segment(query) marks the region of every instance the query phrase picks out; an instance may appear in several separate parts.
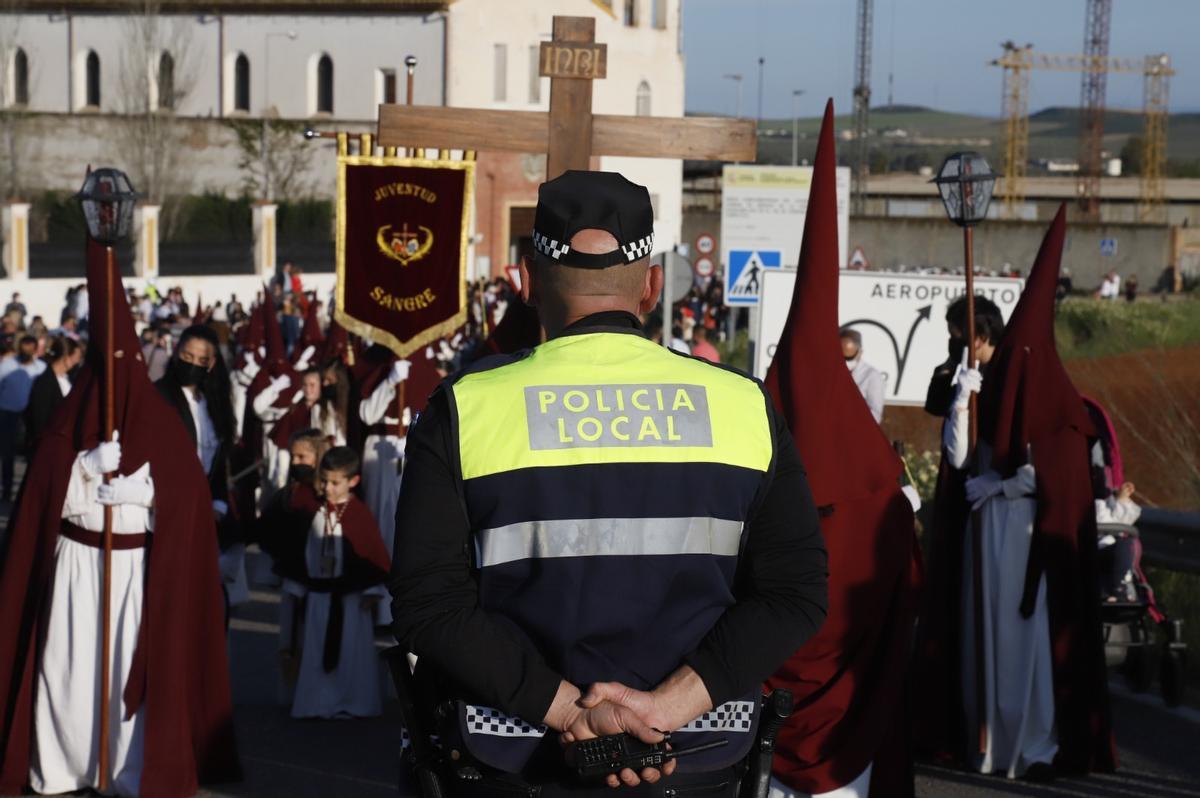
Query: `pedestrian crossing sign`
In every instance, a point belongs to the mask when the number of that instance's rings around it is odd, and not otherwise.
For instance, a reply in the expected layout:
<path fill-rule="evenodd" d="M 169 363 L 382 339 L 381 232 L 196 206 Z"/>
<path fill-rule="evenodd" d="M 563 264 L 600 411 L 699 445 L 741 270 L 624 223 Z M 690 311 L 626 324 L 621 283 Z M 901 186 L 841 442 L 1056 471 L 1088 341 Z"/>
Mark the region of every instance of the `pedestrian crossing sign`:
<path fill-rule="evenodd" d="M 782 259 L 781 252 L 777 250 L 731 250 L 729 254 L 725 288 L 725 304 L 731 306 L 753 306 L 759 304 L 762 281 L 762 274 L 765 269 L 782 269 Z"/>

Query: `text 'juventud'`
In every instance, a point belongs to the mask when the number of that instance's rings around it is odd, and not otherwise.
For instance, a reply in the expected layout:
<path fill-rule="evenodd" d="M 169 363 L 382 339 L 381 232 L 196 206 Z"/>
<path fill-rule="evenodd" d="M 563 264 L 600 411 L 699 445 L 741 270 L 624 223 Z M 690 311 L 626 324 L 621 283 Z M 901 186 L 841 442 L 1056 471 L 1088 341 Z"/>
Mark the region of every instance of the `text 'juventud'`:
<path fill-rule="evenodd" d="M 687 446 L 712 446 L 712 436 L 705 386 L 681 384 L 627 384 L 623 385 L 557 386 L 532 386 L 524 389 L 531 448 L 536 450 L 584 447 Z"/>

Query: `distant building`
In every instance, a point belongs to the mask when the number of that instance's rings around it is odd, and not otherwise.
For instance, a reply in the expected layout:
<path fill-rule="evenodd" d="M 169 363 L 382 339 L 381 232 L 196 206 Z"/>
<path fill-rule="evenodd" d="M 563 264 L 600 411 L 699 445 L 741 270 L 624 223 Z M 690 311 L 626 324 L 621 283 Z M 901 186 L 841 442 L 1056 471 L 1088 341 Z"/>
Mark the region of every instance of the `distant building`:
<path fill-rule="evenodd" d="M 117 15 L 107 0 L 24 0 L 0 11 L 0 109 L 20 109 L 26 127 L 21 151 L 21 190 L 76 190 L 85 165 L 121 161 L 130 112 L 170 115 L 179 129 L 177 192 L 240 194 L 244 181 L 238 162 L 256 154 L 235 136 L 230 122 L 278 119 L 301 121 L 321 129 L 372 131 L 378 104 L 404 101 L 406 56 L 418 57 L 415 103 L 520 110 L 547 110 L 550 80 L 537 76 L 539 43 L 549 39 L 552 15 L 596 16 L 596 39 L 608 45 L 608 76 L 594 85 L 596 113 L 683 116 L 684 66 L 680 45 L 681 0 L 156 0 L 157 17 Z M 527 248 L 537 184 L 545 179 L 545 156 L 480 152 L 475 221 L 477 270 L 497 274 Z M 682 165 L 678 160 L 601 158 L 593 166 L 621 172 L 650 188 L 656 209 L 656 251 L 669 249 L 679 241 Z M 333 197 L 335 170 L 329 144 L 311 144 L 321 149 L 299 182 L 318 197 Z M 141 164 L 127 164 L 136 181 Z"/>

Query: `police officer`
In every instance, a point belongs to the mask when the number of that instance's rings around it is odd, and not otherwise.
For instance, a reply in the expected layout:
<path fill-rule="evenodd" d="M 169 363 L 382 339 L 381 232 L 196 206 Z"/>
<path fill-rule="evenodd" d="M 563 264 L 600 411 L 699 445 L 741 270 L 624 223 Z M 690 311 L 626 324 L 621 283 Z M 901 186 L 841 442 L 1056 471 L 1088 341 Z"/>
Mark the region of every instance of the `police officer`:
<path fill-rule="evenodd" d="M 456 794 L 584 795 L 607 787 L 575 781 L 564 764 L 561 743 L 623 732 L 652 743 L 670 731 L 672 746 L 682 749 L 725 738 L 725 746 L 637 773 L 628 768 L 606 780 L 652 796 L 702 790 L 705 796 L 731 795 L 754 737 L 762 682 L 821 625 L 826 609 L 826 555 L 805 474 L 790 435 L 759 383 L 735 370 L 669 351 L 645 338 L 638 316 L 654 309 L 663 287 L 662 270 L 648 263 L 653 244 L 653 212 L 648 191 L 615 173 L 570 171 L 540 187 L 533 237 L 536 255 L 521 267 L 522 299 L 537 307 L 549 340 L 531 351 L 484 359 L 442 385 L 409 433 L 406 473 L 398 502 L 394 567 L 390 582 L 397 639 L 418 657 L 417 675 L 435 671 L 445 697 L 456 699 L 452 722 L 472 765 L 450 784 Z"/>

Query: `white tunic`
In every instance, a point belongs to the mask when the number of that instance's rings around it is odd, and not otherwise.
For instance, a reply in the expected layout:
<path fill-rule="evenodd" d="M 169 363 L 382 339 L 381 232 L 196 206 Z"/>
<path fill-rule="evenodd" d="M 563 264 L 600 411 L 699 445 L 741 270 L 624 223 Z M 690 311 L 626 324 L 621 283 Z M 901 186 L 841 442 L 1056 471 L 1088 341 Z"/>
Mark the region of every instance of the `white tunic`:
<path fill-rule="evenodd" d="M 363 592 L 347 593 L 342 598 L 343 623 L 339 661 L 336 670 L 326 673 L 323 666 L 324 641 L 332 602 L 330 593 L 308 591 L 305 599 L 304 626 L 300 666 L 291 715 L 296 718 L 372 717 L 382 714 L 381 671 L 374 641 L 373 609 L 368 600 L 381 599 L 387 594 L 383 585 L 376 585 Z M 338 578 L 344 573 L 342 526 L 335 522 L 329 536 L 325 531 L 328 508 L 326 504 L 315 516 L 310 527 L 306 551 L 306 564 L 308 575 L 319 578 Z M 290 582 L 288 586 L 303 592 L 300 586 Z"/>
<path fill-rule="evenodd" d="M 253 399 L 252 408 L 264 425 L 265 431 L 262 437 L 262 452 L 263 462 L 266 467 L 266 474 L 262 484 L 259 503 L 260 509 L 265 509 L 274 493 L 286 484 L 288 467 L 288 454 L 286 449 L 280 449 L 271 439 L 269 432 L 271 426 L 289 412 L 291 406 L 282 408 L 274 406 L 282 391 L 269 384 Z M 303 393 L 297 389 L 293 398 L 293 404 L 301 399 Z"/>
<path fill-rule="evenodd" d="M 98 775 L 100 660 L 102 645 L 98 621 L 103 583 L 103 551 L 60 536 L 57 543 L 45 633 L 34 688 L 34 743 L 31 754 L 30 781 L 35 792 L 55 794 L 96 786 Z M 138 795 L 143 758 L 143 709 L 139 709 L 129 721 L 124 720 L 123 690 L 129 674 L 141 620 L 146 550 L 138 548 L 112 552 L 110 637 L 111 657 L 109 693 L 110 781 L 112 790 L 121 797 Z M 87 531 L 103 531 L 103 506 L 96 501 L 96 489 L 102 482 L 100 475 L 91 475 L 80 462 L 81 454 L 73 466 L 61 517 Z M 153 512 L 141 506 L 119 505 L 113 507 L 114 534 L 138 534 L 153 531 Z M 148 462 L 131 476 L 151 480 Z"/>
<path fill-rule="evenodd" d="M 1025 468 L 1003 483 L 1003 491 L 987 500 L 979 511 L 982 544 L 983 644 L 987 745 L 984 754 L 973 754 L 972 763 L 981 773 L 1003 772 L 1010 778 L 1020 778 L 1032 763 L 1052 763 L 1058 749 L 1053 684 L 1053 665 L 1044 575 L 1040 580 L 1034 612 L 1028 620 L 1019 614 L 1036 511 L 1034 471 Z M 968 525 L 963 555 L 962 630 L 963 699 L 967 718 L 966 734 L 973 751 L 978 734 L 976 700 L 975 625 L 972 534 Z M 967 410 L 955 410 L 944 431 L 944 442 L 952 466 L 962 469 L 967 461 Z M 990 463 L 990 449 L 980 442 L 980 462 Z"/>
<path fill-rule="evenodd" d="M 400 483 L 400 466 L 404 455 L 406 436 L 370 434 L 365 439 L 362 464 L 363 498 L 376 520 L 389 555 L 393 552 L 395 529 L 395 513 L 398 500 Z M 359 406 L 360 419 L 367 425 L 382 424 L 407 426 L 410 421 L 410 410 L 406 406 L 400 419 L 390 414 L 395 408 L 396 387 L 399 383 L 386 378 Z M 383 601 L 376 608 L 376 623 L 389 626 L 392 620 L 389 602 Z"/>
<path fill-rule="evenodd" d="M 870 786 L 872 771 L 872 765 L 868 765 L 866 769 L 846 785 L 828 792 L 811 794 L 797 792 L 772 776 L 769 791 L 768 798 L 867 798 L 870 793 Z"/>

